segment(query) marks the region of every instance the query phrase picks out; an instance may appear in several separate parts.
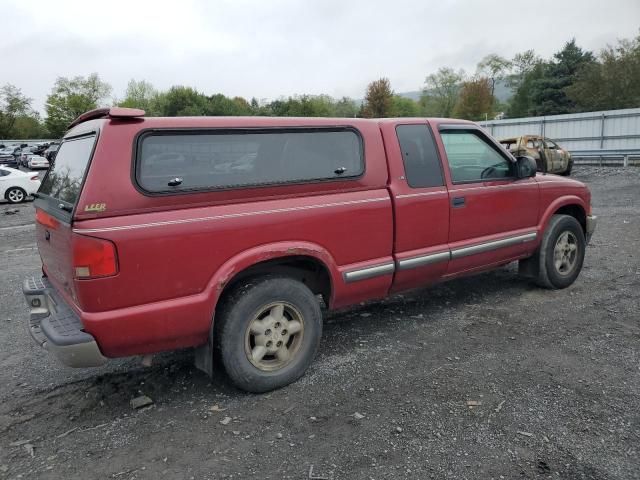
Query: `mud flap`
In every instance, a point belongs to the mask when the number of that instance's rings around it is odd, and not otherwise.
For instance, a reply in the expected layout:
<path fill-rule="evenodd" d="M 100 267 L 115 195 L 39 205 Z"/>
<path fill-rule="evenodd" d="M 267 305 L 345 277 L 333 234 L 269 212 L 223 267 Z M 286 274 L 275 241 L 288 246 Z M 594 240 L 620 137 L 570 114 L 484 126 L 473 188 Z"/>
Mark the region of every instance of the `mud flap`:
<path fill-rule="evenodd" d="M 200 370 L 207 374 L 211 378 L 213 375 L 213 328 L 210 329 L 208 342 L 206 344 L 196 348 L 195 351 L 195 355 L 194 359 L 195 367 Z"/>
<path fill-rule="evenodd" d="M 539 265 L 540 259 L 538 250 L 534 255 L 530 257 L 525 259 L 519 260 L 518 265 L 518 275 L 528 278 L 537 278 L 539 274 Z"/>

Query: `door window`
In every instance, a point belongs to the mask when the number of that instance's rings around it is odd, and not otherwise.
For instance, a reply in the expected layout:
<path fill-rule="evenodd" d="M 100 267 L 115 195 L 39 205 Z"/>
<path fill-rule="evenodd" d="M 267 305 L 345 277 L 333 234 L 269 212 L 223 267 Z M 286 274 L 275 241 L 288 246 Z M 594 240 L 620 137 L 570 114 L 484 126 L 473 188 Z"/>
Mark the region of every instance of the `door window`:
<path fill-rule="evenodd" d="M 513 164 L 507 159 L 477 131 L 465 130 L 444 130 L 441 134 L 447 156 L 453 183 L 475 182 L 488 180 L 509 178 L 513 177 Z"/>

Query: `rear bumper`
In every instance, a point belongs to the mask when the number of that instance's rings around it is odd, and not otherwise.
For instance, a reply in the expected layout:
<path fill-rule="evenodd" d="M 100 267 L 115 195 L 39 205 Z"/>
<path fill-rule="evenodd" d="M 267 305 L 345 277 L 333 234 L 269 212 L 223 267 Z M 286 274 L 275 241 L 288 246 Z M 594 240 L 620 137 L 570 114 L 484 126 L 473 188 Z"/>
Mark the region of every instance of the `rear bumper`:
<path fill-rule="evenodd" d="M 93 336 L 83 331 L 83 326 L 78 316 L 64 301 L 51 285 L 46 278 L 29 277 L 23 282 L 23 293 L 30 309 L 29 324 L 29 331 L 34 340 L 42 347 L 48 350 L 62 363 L 71 367 L 93 367 L 103 365 L 108 360 L 102 354 Z"/>
<path fill-rule="evenodd" d="M 598 218 L 594 215 L 590 215 L 586 217 L 586 240 L 587 244 L 589 243 L 592 236 L 595 230 L 597 223 Z"/>

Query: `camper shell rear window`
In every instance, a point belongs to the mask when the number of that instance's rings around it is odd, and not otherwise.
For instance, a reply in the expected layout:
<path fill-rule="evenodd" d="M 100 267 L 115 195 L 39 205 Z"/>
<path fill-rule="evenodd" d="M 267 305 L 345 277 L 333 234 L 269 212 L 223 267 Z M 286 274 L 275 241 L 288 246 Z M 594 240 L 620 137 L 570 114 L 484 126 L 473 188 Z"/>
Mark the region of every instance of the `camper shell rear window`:
<path fill-rule="evenodd" d="M 97 134 L 93 133 L 77 137 L 65 139 L 62 143 L 40 187 L 38 194 L 44 195 L 61 203 L 65 210 L 70 212 L 77 202 L 94 148 Z"/>

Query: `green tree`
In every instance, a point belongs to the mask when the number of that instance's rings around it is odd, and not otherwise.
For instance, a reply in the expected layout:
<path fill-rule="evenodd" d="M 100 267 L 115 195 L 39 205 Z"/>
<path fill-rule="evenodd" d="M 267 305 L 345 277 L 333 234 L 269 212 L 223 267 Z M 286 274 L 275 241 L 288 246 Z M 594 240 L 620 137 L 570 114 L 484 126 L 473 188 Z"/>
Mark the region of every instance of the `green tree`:
<path fill-rule="evenodd" d="M 640 106 L 640 35 L 632 40 L 620 40 L 616 46 L 609 46 L 600 53 L 598 62 L 588 63 L 578 72 L 574 83 L 566 88 L 568 98 L 575 103 L 577 110 L 586 111 L 631 108 Z"/>
<path fill-rule="evenodd" d="M 424 88 L 420 101 L 424 115 L 436 117 L 451 117 L 454 108 L 456 104 L 461 84 L 465 77 L 464 70 L 455 71 L 447 67 L 442 67 L 437 72 L 426 77 Z"/>
<path fill-rule="evenodd" d="M 136 81 L 135 79 L 131 79 L 128 83 L 124 100 L 123 100 L 117 104 L 122 107 L 137 108 L 145 110 L 147 116 L 156 116 L 159 114 L 158 110 L 158 98 L 159 94 L 152 84 L 144 80 Z"/>
<path fill-rule="evenodd" d="M 529 73 L 535 68 L 542 63 L 542 59 L 534 52 L 536 51 L 530 49 L 520 53 L 515 54 L 511 61 L 510 60 L 511 66 L 510 73 L 506 76 L 507 84 L 510 87 L 515 91 L 517 91 Z"/>
<path fill-rule="evenodd" d="M 353 118 L 357 116 L 359 108 L 358 107 L 353 99 L 347 97 L 343 97 L 335 103 L 333 116 L 337 117 L 348 118 Z"/>
<path fill-rule="evenodd" d="M 471 120 L 482 120 L 493 117 L 493 96 L 491 93 L 491 80 L 485 77 L 477 77 L 470 80 L 463 82 L 457 102 L 453 112 L 453 117 Z"/>
<path fill-rule="evenodd" d="M 14 133 L 14 127 L 18 118 L 32 116 L 31 104 L 32 100 L 23 95 L 20 89 L 10 84 L 6 84 L 0 88 L 0 138 L 10 138 L 14 136 L 17 138 L 24 138 Z"/>
<path fill-rule="evenodd" d="M 496 54 L 489 54 L 480 61 L 477 66 L 477 73 L 478 75 L 489 79 L 490 85 L 491 96 L 494 97 L 496 82 L 505 78 L 512 66 L 511 61 L 508 60 Z"/>
<path fill-rule="evenodd" d="M 391 109 L 390 116 L 397 117 L 418 117 L 420 114 L 420 105 L 412 99 L 395 95 L 392 98 L 392 104 Z"/>
<path fill-rule="evenodd" d="M 244 107 L 247 102 L 237 97 L 240 100 L 236 101 L 233 99 L 229 98 L 222 94 L 214 94 L 208 98 L 207 104 L 205 110 L 205 115 L 216 116 L 235 116 L 244 114 Z"/>
<path fill-rule="evenodd" d="M 576 43 L 574 39 L 566 43 L 562 50 L 554 54 L 554 60 L 545 65 L 542 76 L 534 81 L 531 87 L 531 107 L 528 114 L 535 116 L 570 113 L 579 110 L 574 102 L 567 94 L 566 90 L 577 78 L 577 74 L 582 69 L 595 62 L 593 53 L 582 50 Z"/>
<path fill-rule="evenodd" d="M 16 117 L 12 131 L 10 133 L 10 138 L 21 139 L 40 139 L 47 138 L 50 136 L 42 120 L 37 112 L 33 112 L 29 114 Z"/>
<path fill-rule="evenodd" d="M 50 94 L 47 98 L 45 107 L 47 115 L 45 125 L 52 136 L 59 137 L 65 132 L 69 125 L 75 118 L 89 110 L 97 108 L 111 94 L 111 86 L 107 83 L 101 81 L 97 73 L 93 73 L 86 78 L 80 76 L 69 79 L 65 77 L 58 77 Z"/>
<path fill-rule="evenodd" d="M 546 67 L 544 63 L 540 62 L 534 66 L 531 70 L 524 74 L 513 96 L 510 100 L 507 112 L 508 117 L 513 118 L 524 117 L 528 116 L 533 109 L 533 97 L 532 95 L 533 87 L 544 75 Z"/>
<path fill-rule="evenodd" d="M 386 78 L 382 78 L 372 82 L 368 86 L 366 92 L 362 110 L 363 112 L 363 116 L 369 118 L 381 118 L 388 117 L 391 115 L 393 92 L 390 85 L 390 81 Z"/>
<path fill-rule="evenodd" d="M 160 116 L 200 116 L 207 115 L 210 107 L 208 97 L 192 88 L 183 86 L 173 86 L 168 91 L 158 94 L 157 101 L 157 108 Z"/>

